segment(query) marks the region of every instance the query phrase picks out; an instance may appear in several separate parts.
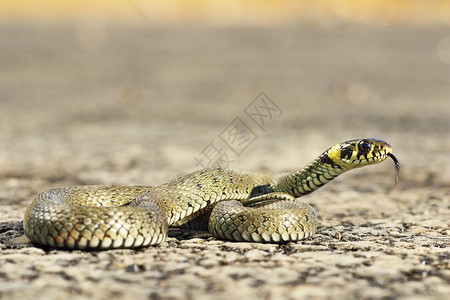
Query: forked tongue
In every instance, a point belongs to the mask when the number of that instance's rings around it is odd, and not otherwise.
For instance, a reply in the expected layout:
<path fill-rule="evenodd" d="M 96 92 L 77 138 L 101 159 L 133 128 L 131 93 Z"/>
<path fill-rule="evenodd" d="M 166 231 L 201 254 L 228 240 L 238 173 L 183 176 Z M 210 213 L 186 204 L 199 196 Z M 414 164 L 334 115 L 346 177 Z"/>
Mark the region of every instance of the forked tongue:
<path fill-rule="evenodd" d="M 388 153 L 388 156 L 392 158 L 395 164 L 395 189 L 399 188 L 398 187 L 399 177 L 400 168 L 400 164 L 396 157 L 391 153 Z"/>

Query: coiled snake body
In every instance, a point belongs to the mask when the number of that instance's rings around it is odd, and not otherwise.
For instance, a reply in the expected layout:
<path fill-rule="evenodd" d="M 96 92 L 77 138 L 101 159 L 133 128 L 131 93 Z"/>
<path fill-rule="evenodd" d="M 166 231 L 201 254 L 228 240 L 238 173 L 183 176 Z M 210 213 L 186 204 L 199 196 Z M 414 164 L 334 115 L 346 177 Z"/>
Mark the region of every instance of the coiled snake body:
<path fill-rule="evenodd" d="M 315 212 L 311 206 L 296 199 L 317 189 L 344 172 L 356 168 L 381 162 L 389 156 L 394 159 L 398 176 L 398 162 L 392 154 L 392 149 L 388 143 L 375 139 L 359 139 L 337 144 L 327 150 L 303 169 L 283 175 L 261 174 L 247 174 L 227 169 L 206 169 L 195 172 L 157 187 L 141 186 L 75 186 L 51 189 L 39 194 L 26 210 L 24 221 L 24 230 L 26 235 L 32 242 L 52 247 L 76 249 L 93 249 L 132 248 L 158 244 L 165 240 L 169 226 L 203 227 L 201 220 L 206 220 L 209 232 L 218 238 L 236 241 L 271 242 L 284 242 L 301 240 L 313 236 L 317 227 L 317 220 Z"/>

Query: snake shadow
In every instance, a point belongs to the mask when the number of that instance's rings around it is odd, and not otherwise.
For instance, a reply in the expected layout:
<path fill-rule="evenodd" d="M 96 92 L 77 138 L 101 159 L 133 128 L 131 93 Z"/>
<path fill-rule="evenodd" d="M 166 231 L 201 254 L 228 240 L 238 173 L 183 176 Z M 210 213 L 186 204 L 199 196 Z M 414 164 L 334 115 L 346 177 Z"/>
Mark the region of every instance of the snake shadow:
<path fill-rule="evenodd" d="M 25 236 L 23 226 L 23 221 L 11 221 L 9 222 L 0 222 L 0 249 L 19 249 L 32 247 L 36 246 Z M 192 229 L 170 228 L 168 234 L 169 242 L 171 237 L 172 238 L 178 241 L 184 241 L 194 239 L 213 240 L 214 238 L 209 232 L 205 231 Z M 39 246 L 39 248 L 44 249 L 50 249 L 50 248 Z"/>

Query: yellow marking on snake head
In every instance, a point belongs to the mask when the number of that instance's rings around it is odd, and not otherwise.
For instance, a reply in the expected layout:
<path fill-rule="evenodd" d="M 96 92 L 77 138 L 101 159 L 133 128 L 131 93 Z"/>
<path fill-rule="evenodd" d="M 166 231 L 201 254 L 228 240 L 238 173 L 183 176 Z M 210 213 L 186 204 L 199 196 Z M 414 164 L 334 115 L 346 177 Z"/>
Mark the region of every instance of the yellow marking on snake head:
<path fill-rule="evenodd" d="M 336 144 L 328 150 L 328 156 L 331 160 L 337 164 L 339 164 L 339 163 L 341 156 L 341 144 Z"/>

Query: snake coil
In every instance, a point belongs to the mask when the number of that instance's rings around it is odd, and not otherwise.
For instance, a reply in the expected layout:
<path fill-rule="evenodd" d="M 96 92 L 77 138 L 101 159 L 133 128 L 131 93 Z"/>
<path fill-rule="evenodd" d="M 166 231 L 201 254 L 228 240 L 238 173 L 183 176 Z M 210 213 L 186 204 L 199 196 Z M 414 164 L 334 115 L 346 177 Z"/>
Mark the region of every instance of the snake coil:
<path fill-rule="evenodd" d="M 301 240 L 312 236 L 317 228 L 317 218 L 313 207 L 296 199 L 306 194 L 311 193 L 346 171 L 380 162 L 391 156 L 396 166 L 396 181 L 398 181 L 399 164 L 392 152 L 391 146 L 382 140 L 372 139 L 357 139 L 334 145 L 319 156 L 303 169 L 282 175 L 266 174 L 249 174 L 227 169 L 218 168 L 201 170 L 156 187 L 144 186 L 77 186 L 57 188 L 45 191 L 37 196 L 27 209 L 24 218 L 24 230 L 27 237 L 34 243 L 52 247 L 74 249 L 94 249 L 133 248 L 159 244 L 165 240 L 170 226 L 199 227 L 205 229 L 218 238 L 236 241 L 265 242 L 288 242 Z"/>

